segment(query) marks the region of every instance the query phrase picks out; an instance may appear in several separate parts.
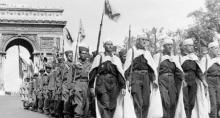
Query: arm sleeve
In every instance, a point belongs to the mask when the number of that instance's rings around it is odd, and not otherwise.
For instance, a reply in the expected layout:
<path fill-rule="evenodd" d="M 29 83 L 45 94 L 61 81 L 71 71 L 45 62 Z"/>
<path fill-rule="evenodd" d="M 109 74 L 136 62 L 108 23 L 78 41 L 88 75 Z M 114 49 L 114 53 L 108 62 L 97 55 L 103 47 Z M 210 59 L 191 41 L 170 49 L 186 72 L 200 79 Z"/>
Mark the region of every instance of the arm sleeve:
<path fill-rule="evenodd" d="M 197 63 L 196 66 L 196 73 L 199 79 L 202 81 L 206 78 L 205 77 L 202 71 L 198 65 Z"/>
<path fill-rule="evenodd" d="M 179 68 L 175 67 L 175 72 L 174 73 L 175 79 L 182 80 L 184 80 L 184 74 L 183 73 Z"/>
<path fill-rule="evenodd" d="M 155 74 L 153 69 L 148 65 L 148 68 L 149 78 L 152 82 L 156 80 Z"/>
<path fill-rule="evenodd" d="M 125 83 L 125 79 L 124 78 L 120 73 L 119 71 L 118 74 L 119 85 L 121 88 L 125 88 L 126 87 Z"/>

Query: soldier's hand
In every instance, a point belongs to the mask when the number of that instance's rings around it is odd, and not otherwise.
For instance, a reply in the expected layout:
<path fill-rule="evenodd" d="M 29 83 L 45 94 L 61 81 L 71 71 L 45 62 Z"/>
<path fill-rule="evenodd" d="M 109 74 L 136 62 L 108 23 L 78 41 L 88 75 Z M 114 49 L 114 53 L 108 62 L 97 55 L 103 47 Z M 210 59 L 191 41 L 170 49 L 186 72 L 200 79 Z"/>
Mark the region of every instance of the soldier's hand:
<path fill-rule="evenodd" d="M 126 81 L 126 87 L 129 87 L 130 86 L 130 82 L 128 81 Z"/>
<path fill-rule="evenodd" d="M 203 81 L 203 84 L 207 89 L 208 85 L 206 81 Z"/>
<path fill-rule="evenodd" d="M 121 92 L 122 95 L 125 95 L 126 93 L 126 89 L 122 89 Z"/>
<path fill-rule="evenodd" d="M 95 96 L 95 89 L 94 88 L 90 88 L 90 92 L 92 96 Z"/>
<path fill-rule="evenodd" d="M 183 87 L 186 87 L 187 85 L 186 81 L 184 79 L 183 81 Z"/>
<path fill-rule="evenodd" d="M 155 89 L 158 89 L 158 85 L 154 80 L 153 85 L 154 90 Z"/>

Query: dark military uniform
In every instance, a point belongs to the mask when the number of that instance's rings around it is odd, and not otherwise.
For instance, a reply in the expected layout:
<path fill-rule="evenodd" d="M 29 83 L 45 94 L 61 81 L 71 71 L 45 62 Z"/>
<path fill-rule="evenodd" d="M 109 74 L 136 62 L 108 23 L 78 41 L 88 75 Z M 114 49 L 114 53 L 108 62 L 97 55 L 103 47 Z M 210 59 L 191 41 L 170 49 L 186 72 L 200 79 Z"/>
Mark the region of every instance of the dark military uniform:
<path fill-rule="evenodd" d="M 80 64 L 80 66 L 76 67 L 76 75 L 75 79 L 76 83 L 74 89 L 75 92 L 72 104 L 76 105 L 76 106 L 74 110 L 75 117 L 86 117 L 88 115 L 89 107 L 89 103 L 88 83 L 88 74 L 91 66 L 91 62 L 90 64 L 89 60 L 82 61 L 81 59 L 78 59 Z"/>
<path fill-rule="evenodd" d="M 43 80 L 44 76 L 44 72 L 46 71 L 42 72 L 41 71 L 40 69 L 40 73 L 39 78 L 37 82 L 38 82 L 37 85 L 38 83 L 37 87 L 38 85 L 37 94 L 37 98 L 38 100 L 37 99 L 38 103 L 38 112 L 43 113 L 44 101 L 44 81 Z"/>
<path fill-rule="evenodd" d="M 52 77 L 51 73 L 45 73 L 43 82 L 44 96 L 44 106 L 43 110 L 44 108 L 44 113 L 47 115 L 49 115 L 50 105 L 52 97 L 52 91 L 47 87 L 49 87 L 49 83 L 52 78 Z M 47 66 L 46 68 L 48 68 Z M 50 66 L 49 68 L 51 68 Z"/>
<path fill-rule="evenodd" d="M 155 79 L 154 73 L 153 69 L 149 66 L 148 62 L 145 58 L 144 55 L 141 55 L 133 59 L 132 72 L 131 74 L 131 65 L 125 72 L 125 77 L 130 81 L 131 87 L 131 93 L 133 97 L 134 101 L 134 106 L 137 117 L 138 118 L 143 118 L 147 117 L 147 114 L 149 106 L 149 100 L 151 91 L 150 88 L 150 82 L 153 82 Z"/>
<path fill-rule="evenodd" d="M 31 79 L 31 80 L 29 84 L 29 95 L 30 101 L 29 99 L 30 105 L 30 110 L 33 110 L 33 106 L 34 100 L 35 99 L 33 95 L 34 93 L 34 80 L 32 76 Z"/>
<path fill-rule="evenodd" d="M 176 67 L 175 63 L 170 61 L 171 60 L 166 59 L 160 63 L 159 73 L 159 77 L 158 81 L 161 94 L 162 101 L 163 107 L 163 118 L 174 118 L 175 110 L 176 110 L 176 106 L 178 99 L 179 92 L 178 91 L 178 82 L 183 79 L 183 73 L 180 69 Z"/>
<path fill-rule="evenodd" d="M 63 80 L 62 89 L 62 99 L 64 102 L 64 108 L 63 112 L 66 118 L 73 116 L 74 114 L 73 115 L 74 111 L 73 113 L 74 106 L 72 106 L 72 104 L 70 100 L 72 98 L 69 98 L 73 95 L 74 91 L 73 86 L 74 88 L 73 82 L 74 70 L 74 66 L 72 62 L 68 62 L 68 61 L 64 63 L 64 67 L 62 71 L 63 71 L 63 77 L 62 82 Z"/>
<path fill-rule="evenodd" d="M 210 118 L 220 118 L 220 115 L 219 117 L 218 113 L 220 109 L 220 65 L 216 63 L 215 63 L 208 69 L 207 74 L 207 81 L 209 89 L 210 101 L 211 105 L 211 109 Z"/>
<path fill-rule="evenodd" d="M 102 118 L 112 118 L 116 107 L 117 102 L 117 98 L 121 89 L 124 88 L 125 88 L 125 81 L 123 77 L 117 68 L 117 66 L 120 66 L 120 65 L 116 65 L 109 61 L 102 62 L 101 60 L 102 60 L 103 57 L 101 56 L 100 62 L 101 61 L 100 65 L 99 66 L 92 69 L 89 75 L 90 79 L 89 80 L 89 87 L 92 88 L 94 87 L 95 78 L 97 77 L 96 82 L 96 86 L 95 88 L 97 99 L 99 109 Z M 99 54 L 98 56 L 100 56 Z"/>
<path fill-rule="evenodd" d="M 33 95 L 33 100 L 32 111 L 37 111 L 38 107 L 38 98 L 37 94 L 38 96 L 39 86 L 39 79 L 38 74 L 36 74 L 34 75 L 33 86 L 34 87 L 33 90 L 34 88 Z"/>
<path fill-rule="evenodd" d="M 54 90 L 53 98 L 54 100 L 54 104 L 55 105 L 51 106 L 51 112 L 53 111 L 55 114 L 55 116 L 60 117 L 64 116 L 63 115 L 64 100 L 63 102 L 62 98 L 62 89 L 63 79 L 62 81 L 63 75 L 63 69 L 64 67 L 63 62 L 61 62 L 57 64 L 53 73 L 53 77 L 55 81 L 54 84 L 55 84 L 54 87 L 55 87 Z M 52 85 L 52 80 L 51 83 Z"/>
<path fill-rule="evenodd" d="M 187 86 L 183 88 L 184 102 L 185 109 L 187 117 L 187 118 L 191 118 L 192 111 L 194 107 L 197 93 L 197 86 L 196 79 L 198 79 L 202 80 L 203 76 L 203 74 L 200 68 L 196 62 L 197 61 L 191 60 L 187 60 L 183 62 L 182 67 L 183 70 L 185 74 L 185 80 L 187 84 Z"/>

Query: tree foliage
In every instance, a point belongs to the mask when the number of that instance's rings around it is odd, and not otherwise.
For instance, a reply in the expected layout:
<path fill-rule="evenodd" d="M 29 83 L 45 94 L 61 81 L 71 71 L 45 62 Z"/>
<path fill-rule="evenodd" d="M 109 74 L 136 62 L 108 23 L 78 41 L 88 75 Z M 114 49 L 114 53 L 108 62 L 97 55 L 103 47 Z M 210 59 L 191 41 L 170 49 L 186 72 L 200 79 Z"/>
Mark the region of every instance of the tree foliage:
<path fill-rule="evenodd" d="M 206 8 L 205 10 L 201 9 L 192 12 L 187 16 L 194 19 L 194 24 L 186 30 L 187 33 L 186 38 L 194 38 L 195 40 L 195 49 L 198 53 L 199 52 L 201 51 L 201 47 L 207 47 L 209 43 L 213 41 L 213 37 L 214 37 L 216 32 L 220 33 L 220 0 L 206 0 L 205 4 Z"/>

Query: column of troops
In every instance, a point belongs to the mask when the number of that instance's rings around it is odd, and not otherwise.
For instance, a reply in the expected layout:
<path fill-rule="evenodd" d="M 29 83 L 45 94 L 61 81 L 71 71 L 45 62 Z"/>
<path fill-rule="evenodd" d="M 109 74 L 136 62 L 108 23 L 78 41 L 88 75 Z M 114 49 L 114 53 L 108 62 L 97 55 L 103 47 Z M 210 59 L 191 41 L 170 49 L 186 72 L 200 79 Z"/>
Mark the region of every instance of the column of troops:
<path fill-rule="evenodd" d="M 165 38 L 162 44 L 162 50 L 152 56 L 145 46 L 149 44 L 149 39 L 142 35 L 137 37 L 135 45 L 127 51 L 123 49 L 118 55 L 113 52 L 113 43 L 109 40 L 104 42 L 103 46 L 105 51 L 90 58 L 89 53 L 89 48 L 86 46 L 79 46 L 79 57 L 75 63 L 73 60 L 73 52 L 69 50 L 65 51 L 66 61 L 62 55 L 58 55 L 54 61 L 46 64 L 45 69 L 40 69 L 39 73 L 34 74 L 32 78 L 26 78 L 28 100 L 24 100 L 24 108 L 39 112 L 59 118 L 88 118 L 92 117 L 103 118 L 122 118 L 125 114 L 129 114 L 129 110 L 125 113 L 123 110 L 119 112 L 116 110 L 120 110 L 118 97 L 124 98 L 120 96 L 130 95 L 132 102 L 129 109 L 133 109 L 135 118 L 220 118 L 220 61 L 219 44 L 216 40 L 208 45 L 208 52 L 199 59 L 194 51 L 194 44 L 193 39 L 185 39 L 180 46 L 180 54 L 176 55 L 172 54 L 173 48 L 173 40 L 170 38 Z M 120 112 L 124 114 L 120 117 Z M 125 101 L 123 104 L 127 104 Z"/>

